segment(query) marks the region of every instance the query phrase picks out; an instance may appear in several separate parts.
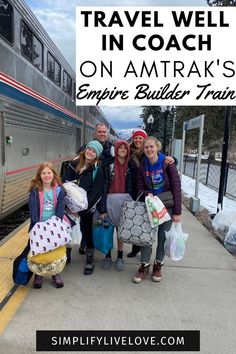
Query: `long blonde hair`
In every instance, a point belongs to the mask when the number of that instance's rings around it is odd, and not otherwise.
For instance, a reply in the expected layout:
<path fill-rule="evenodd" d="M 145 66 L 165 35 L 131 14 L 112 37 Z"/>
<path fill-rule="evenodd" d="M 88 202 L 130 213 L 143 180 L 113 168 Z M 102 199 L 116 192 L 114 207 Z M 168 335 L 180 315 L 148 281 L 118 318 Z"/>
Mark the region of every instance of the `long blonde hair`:
<path fill-rule="evenodd" d="M 83 169 L 85 167 L 87 168 L 99 162 L 99 159 L 97 157 L 92 161 L 88 163 L 85 162 L 85 153 L 86 149 L 80 153 L 78 157 L 79 162 L 75 169 L 76 173 L 78 173 L 79 174 L 82 168 Z"/>
<path fill-rule="evenodd" d="M 41 192 L 43 189 L 43 183 L 41 179 L 41 173 L 46 167 L 50 169 L 53 173 L 54 177 L 52 182 L 52 186 L 58 185 L 62 185 L 60 177 L 57 172 L 54 165 L 50 162 L 43 162 L 38 168 L 35 178 L 31 180 L 29 191 L 31 191 L 35 188 L 39 189 Z"/>

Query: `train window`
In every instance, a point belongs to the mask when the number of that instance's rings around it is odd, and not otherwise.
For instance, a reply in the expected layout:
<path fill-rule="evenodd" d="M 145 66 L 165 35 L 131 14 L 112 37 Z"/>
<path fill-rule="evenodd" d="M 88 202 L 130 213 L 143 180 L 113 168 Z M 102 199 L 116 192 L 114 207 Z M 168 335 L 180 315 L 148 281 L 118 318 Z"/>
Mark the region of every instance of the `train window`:
<path fill-rule="evenodd" d="M 61 67 L 51 54 L 48 51 L 47 62 L 47 76 L 54 82 L 59 86 L 61 85 Z"/>
<path fill-rule="evenodd" d="M 43 69 L 43 46 L 41 42 L 35 37 L 33 39 L 34 50 L 33 53 L 33 62 L 34 66 L 35 66 L 42 71 Z"/>
<path fill-rule="evenodd" d="M 55 59 L 55 82 L 59 87 L 61 84 L 61 66 Z"/>
<path fill-rule="evenodd" d="M 64 92 L 65 92 L 71 96 L 72 94 L 72 78 L 68 75 L 66 71 L 63 71 L 63 88 Z"/>
<path fill-rule="evenodd" d="M 43 67 L 43 46 L 41 42 L 35 37 L 33 33 L 27 25 L 22 21 L 21 24 L 21 49 L 22 53 L 27 59 L 33 63 L 35 67 L 42 71 Z"/>
<path fill-rule="evenodd" d="M 32 31 L 28 28 L 24 22 L 22 22 L 21 27 L 21 45 L 22 53 L 25 57 L 31 61 L 33 61 L 32 49 L 33 41 L 33 35 Z"/>
<path fill-rule="evenodd" d="M 6 40 L 12 44 L 13 44 L 13 8 L 11 4 L 7 1 L 6 0 L 2 0 L 1 2 L 0 0 L 0 36 L 1 36 Z"/>
<path fill-rule="evenodd" d="M 55 71 L 54 64 L 54 59 L 48 51 L 47 56 L 47 75 L 50 79 L 54 81 L 54 75 Z"/>

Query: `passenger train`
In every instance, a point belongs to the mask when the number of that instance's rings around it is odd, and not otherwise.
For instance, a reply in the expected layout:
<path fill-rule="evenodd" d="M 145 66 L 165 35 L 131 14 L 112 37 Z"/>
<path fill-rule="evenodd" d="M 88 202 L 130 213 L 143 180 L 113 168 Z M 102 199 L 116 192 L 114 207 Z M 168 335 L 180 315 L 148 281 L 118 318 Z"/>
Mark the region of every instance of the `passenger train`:
<path fill-rule="evenodd" d="M 78 147 L 92 139 L 94 128 L 97 123 L 102 122 L 109 128 L 110 138 L 115 138 L 117 134 L 105 118 L 100 108 L 96 106 L 84 107 L 75 107 L 75 92 L 76 88 L 75 73 L 65 59 L 30 9 L 23 0 L 0 0 L 0 220 L 27 202 L 29 182 L 36 172 L 38 165 L 44 161 L 51 161 L 57 166 L 58 172 L 62 171 L 64 163 L 74 157 Z"/>

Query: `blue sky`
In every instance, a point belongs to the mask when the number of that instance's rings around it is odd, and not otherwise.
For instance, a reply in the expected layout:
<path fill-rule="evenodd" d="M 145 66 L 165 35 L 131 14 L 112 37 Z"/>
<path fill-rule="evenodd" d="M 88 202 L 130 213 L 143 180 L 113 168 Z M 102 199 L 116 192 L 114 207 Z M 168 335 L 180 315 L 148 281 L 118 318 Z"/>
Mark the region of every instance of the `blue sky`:
<path fill-rule="evenodd" d="M 49 0 L 42 0 L 38 1 L 34 0 L 24 0 L 35 14 L 50 36 L 73 68 L 75 68 L 75 10 L 76 6 L 207 6 L 206 0 L 59 0 L 55 1 Z M 141 123 L 139 116 L 141 109 L 140 107 L 116 107 L 101 107 L 115 128 L 122 129 L 134 128 Z"/>

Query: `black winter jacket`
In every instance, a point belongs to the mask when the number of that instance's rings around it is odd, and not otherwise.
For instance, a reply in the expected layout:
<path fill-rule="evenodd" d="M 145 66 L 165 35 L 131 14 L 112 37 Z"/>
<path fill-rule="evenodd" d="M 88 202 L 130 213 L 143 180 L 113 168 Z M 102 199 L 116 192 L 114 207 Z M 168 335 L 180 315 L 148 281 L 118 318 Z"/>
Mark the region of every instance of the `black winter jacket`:
<path fill-rule="evenodd" d="M 111 142 L 107 141 L 103 144 L 103 151 L 100 157 L 100 165 L 103 171 L 104 177 L 103 194 L 100 201 L 98 203 L 97 208 L 100 214 L 107 212 L 106 211 L 106 198 L 109 186 L 110 172 L 110 166 L 114 161 L 114 156 L 112 156 L 112 152 L 113 146 Z M 77 152 L 78 154 L 85 150 L 86 146 L 87 145 L 83 145 Z"/>
<path fill-rule="evenodd" d="M 86 190 L 87 194 L 88 202 L 88 206 L 87 210 L 80 212 L 79 215 L 82 215 L 88 212 L 92 208 L 96 205 L 101 198 L 103 194 L 104 184 L 104 174 L 102 169 L 99 165 L 97 166 L 93 165 L 89 167 L 80 174 L 75 171 L 77 165 L 79 161 L 75 160 L 70 163 L 67 167 L 65 174 L 63 177 L 63 182 L 76 180 L 80 187 Z M 97 168 L 96 174 L 94 179 L 93 170 Z"/>

